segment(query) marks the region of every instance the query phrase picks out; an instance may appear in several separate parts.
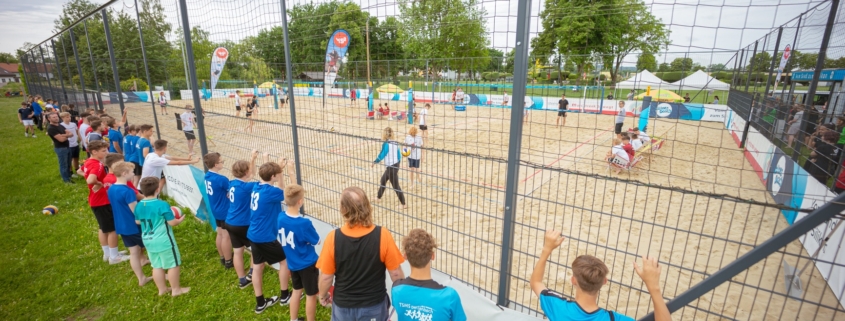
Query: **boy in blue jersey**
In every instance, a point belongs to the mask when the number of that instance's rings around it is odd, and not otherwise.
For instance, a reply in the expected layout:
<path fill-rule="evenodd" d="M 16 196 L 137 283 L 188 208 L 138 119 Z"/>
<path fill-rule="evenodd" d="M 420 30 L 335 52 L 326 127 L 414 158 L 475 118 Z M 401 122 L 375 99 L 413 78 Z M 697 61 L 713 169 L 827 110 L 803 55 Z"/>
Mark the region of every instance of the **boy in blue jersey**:
<path fill-rule="evenodd" d="M 109 129 L 108 130 L 109 152 L 112 153 L 118 153 L 123 154 L 122 144 L 123 142 L 123 136 L 120 132 L 116 120 L 110 117 L 106 119 L 106 125 Z"/>
<path fill-rule="evenodd" d="M 175 297 L 189 292 L 191 288 L 180 286 L 180 268 L 182 261 L 172 228 L 180 224 L 186 216 L 175 218 L 169 204 L 162 200 L 156 198 L 160 190 L 159 179 L 155 177 L 148 177 L 141 180 L 140 185 L 144 198 L 135 207 L 134 212 L 136 219 L 136 223 L 141 225 L 142 240 L 147 249 L 153 270 L 153 279 L 159 291 L 160 296 L 169 292 Z M 165 277 L 171 286 L 170 288 L 166 287 Z"/>
<path fill-rule="evenodd" d="M 43 130 L 43 110 L 39 102 L 41 98 L 40 96 L 35 96 L 35 98 L 31 103 L 31 107 L 33 111 L 33 119 L 35 122 L 35 124 L 39 130 Z"/>
<path fill-rule="evenodd" d="M 127 162 L 119 162 L 109 167 L 116 178 L 116 182 L 109 187 L 107 191 L 109 200 L 113 211 L 115 226 L 115 230 L 122 240 L 125 246 L 129 250 L 130 256 L 130 265 L 139 282 L 139 286 L 143 286 L 153 279 L 144 275 L 142 267 L 144 265 L 143 254 L 144 245 L 142 239 L 141 230 L 139 226 L 135 221 L 134 210 L 137 204 L 138 198 L 138 192 L 131 183 L 133 176 L 133 172 L 134 164 Z"/>
<path fill-rule="evenodd" d="M 135 150 L 135 146 L 137 139 L 137 132 L 138 126 L 134 125 L 127 126 L 126 130 L 126 134 L 123 138 L 123 142 L 122 146 L 124 155 L 124 161 L 129 162 L 134 164 L 136 155 Z M 135 181 L 134 178 L 130 181 L 137 186 L 137 181 Z M 135 167 L 141 166 L 139 164 L 135 164 Z"/>
<path fill-rule="evenodd" d="M 290 303 L 290 320 L 298 320 L 298 315 L 303 289 L 306 295 L 306 317 L 308 321 L 316 321 L 317 295 L 319 291 L 319 271 L 316 267 L 318 256 L 314 246 L 319 243 L 320 239 L 311 221 L 299 215 L 300 209 L 303 205 L 305 192 L 302 186 L 296 184 L 286 185 L 284 199 L 287 209 L 278 216 L 278 239 L 284 250 L 291 276 L 294 291 Z"/>
<path fill-rule="evenodd" d="M 139 126 L 138 133 L 139 134 L 135 144 L 135 157 L 138 163 L 138 166 L 135 170 L 136 181 L 140 181 L 141 176 L 145 158 L 150 153 L 154 152 L 151 142 L 151 137 L 153 133 L 153 126 L 147 124 Z"/>
<path fill-rule="evenodd" d="M 421 229 L 412 229 L 402 242 L 403 252 L 411 267 L 411 273 L 409 277 L 395 281 L 392 287 L 392 304 L 400 321 L 434 320 L 455 321 L 467 321 L 459 295 L 453 288 L 444 286 L 431 279 L 431 262 L 435 257 L 436 242 L 430 234 Z"/>
<path fill-rule="evenodd" d="M 244 264 L 244 248 L 252 245 L 247 237 L 250 218 L 250 199 L 252 191 L 257 183 L 251 181 L 254 175 L 255 161 L 258 155 L 258 151 L 252 150 L 250 162 L 239 160 L 234 163 L 231 170 L 232 174 L 235 178 L 229 181 L 227 196 L 230 203 L 225 221 L 227 233 L 228 233 L 234 253 L 233 260 L 234 267 L 239 280 L 239 286 L 242 290 L 252 283 L 252 271 L 251 267 L 249 273 L 245 273 Z"/>
<path fill-rule="evenodd" d="M 291 298 L 291 294 L 288 288 L 289 271 L 286 260 L 286 256 L 280 242 L 276 240 L 278 215 L 282 211 L 281 203 L 284 199 L 284 191 L 276 185 L 284 182 L 283 168 L 286 168 L 287 163 L 286 159 L 281 159 L 279 163 L 269 162 L 269 155 L 265 154 L 265 162 L 259 169 L 260 183 L 253 188 L 250 199 L 250 222 L 247 236 L 251 243 L 253 267 L 253 284 L 257 305 L 254 311 L 258 314 L 262 313 L 265 309 L 277 303 L 287 304 Z M 262 277 L 265 263 L 271 265 L 279 262 L 279 277 L 281 292 L 280 296 L 264 298 Z"/>
<path fill-rule="evenodd" d="M 599 292 L 602 286 L 607 283 L 608 267 L 599 259 L 589 255 L 579 255 L 572 264 L 572 276 L 570 280 L 573 284 L 575 289 L 575 301 L 565 298 L 563 294 L 548 289 L 543 283 L 543 277 L 547 261 L 552 251 L 561 245 L 565 237 L 558 231 L 550 230 L 545 233 L 543 248 L 530 279 L 530 285 L 533 292 L 538 296 L 542 310 L 551 321 L 565 320 L 596 321 L 614 320 L 619 321 L 635 320 L 630 317 L 615 312 L 602 309 L 597 306 Z M 659 283 L 660 269 L 656 258 L 643 256 L 644 267 L 639 267 L 635 261 L 633 265 L 636 272 L 645 283 L 653 301 L 655 321 L 671 321 L 671 316 L 661 294 Z"/>
<path fill-rule="evenodd" d="M 216 242 L 216 246 L 220 260 L 221 265 L 226 269 L 233 268 L 231 240 L 225 226 L 225 220 L 228 213 L 230 203 L 227 194 L 229 187 L 229 180 L 218 172 L 223 169 L 224 161 L 219 153 L 214 152 L 204 155 L 203 159 L 204 163 L 209 170 L 205 175 L 205 186 L 211 208 L 212 214 L 216 222 L 216 229 L 217 233 Z"/>

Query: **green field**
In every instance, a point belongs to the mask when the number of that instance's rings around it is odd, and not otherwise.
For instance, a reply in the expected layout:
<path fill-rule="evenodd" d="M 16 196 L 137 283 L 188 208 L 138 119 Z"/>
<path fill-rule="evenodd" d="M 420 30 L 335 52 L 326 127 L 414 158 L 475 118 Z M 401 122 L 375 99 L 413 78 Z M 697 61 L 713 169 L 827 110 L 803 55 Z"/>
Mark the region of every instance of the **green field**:
<path fill-rule="evenodd" d="M 174 229 L 184 262 L 181 275 L 182 285 L 191 287 L 191 292 L 180 297 L 158 296 L 155 285 L 151 282 L 140 288 L 128 262 L 110 266 L 102 261 L 102 252 L 97 241 L 97 225 L 87 203 L 87 189 L 80 177 L 71 185 L 63 184 L 59 175 L 57 162 L 49 137 L 40 133 L 36 139 L 23 137 L 23 129 L 15 116 L 20 99 L 0 98 L 0 159 L 3 169 L 0 173 L 0 217 L 4 222 L 0 228 L 0 247 L 6 253 L 0 257 L 0 320 L 107 320 L 174 319 L 183 320 L 278 319 L 289 320 L 288 307 L 273 306 L 259 316 L 254 314 L 255 298 L 251 287 L 237 289 L 235 270 L 224 270 L 218 260 L 214 243 L 215 235 L 208 226 L 190 218 Z M 265 295 L 278 295 L 278 277 L 270 269 L 264 273 Z M 43 216 L 40 209 L 51 203 L 61 210 L 57 216 Z M 318 307 L 317 320 L 330 319 L 330 309 Z M 304 319 L 304 299 L 299 316 Z M 151 267 L 145 266 L 145 273 L 151 276 Z"/>

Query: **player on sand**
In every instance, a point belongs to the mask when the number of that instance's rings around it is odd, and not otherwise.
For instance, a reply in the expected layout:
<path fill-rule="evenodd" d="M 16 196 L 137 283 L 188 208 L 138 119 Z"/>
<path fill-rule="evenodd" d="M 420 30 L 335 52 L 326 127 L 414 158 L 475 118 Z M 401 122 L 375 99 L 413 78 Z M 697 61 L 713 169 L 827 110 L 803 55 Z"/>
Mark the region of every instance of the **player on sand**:
<path fill-rule="evenodd" d="M 608 267 L 599 259 L 589 255 L 579 255 L 572 264 L 572 276 L 570 280 L 575 289 L 575 300 L 568 299 L 563 295 L 547 288 L 543 281 L 547 261 L 552 252 L 562 244 L 565 238 L 559 231 L 548 230 L 545 234 L 543 247 L 530 279 L 531 290 L 539 297 L 541 307 L 550 321 L 569 320 L 601 320 L 634 321 L 630 317 L 600 308 L 597 303 L 599 291 L 607 282 Z M 643 266 L 641 267 L 634 261 L 633 266 L 637 274 L 644 282 L 651 297 L 656 321 L 666 321 L 671 320 L 671 316 L 662 296 L 659 284 L 660 268 L 656 258 L 643 256 Z"/>
<path fill-rule="evenodd" d="M 135 207 L 134 212 L 137 224 L 141 225 L 143 242 L 147 249 L 153 271 L 154 281 L 159 291 L 158 295 L 163 295 L 170 291 L 173 297 L 190 292 L 190 287 L 182 287 L 180 283 L 180 267 L 182 263 L 181 257 L 172 227 L 178 225 L 184 220 L 185 216 L 175 218 L 169 204 L 157 198 L 159 191 L 159 179 L 155 177 L 147 177 L 141 180 L 141 191 L 144 197 Z M 171 288 L 166 287 L 165 276 L 169 281 Z"/>
<path fill-rule="evenodd" d="M 416 126 L 412 126 L 409 130 L 409 132 L 405 139 L 405 143 L 411 151 L 408 157 L 410 173 L 410 180 L 411 184 L 410 188 L 414 188 L 415 184 L 415 176 L 417 181 L 421 181 L 420 169 L 421 153 L 420 147 L 423 147 L 423 138 L 418 135 L 418 131 Z"/>
<path fill-rule="evenodd" d="M 394 133 L 391 127 L 386 127 L 383 131 L 382 137 L 384 141 L 380 153 L 370 167 L 373 167 L 383 160 L 386 167 L 384 172 L 380 180 L 376 202 L 379 202 L 385 191 L 387 181 L 389 180 L 400 201 L 402 209 L 407 209 L 405 198 L 399 183 L 398 171 L 401 159 L 400 148 L 398 144 L 394 139 Z"/>

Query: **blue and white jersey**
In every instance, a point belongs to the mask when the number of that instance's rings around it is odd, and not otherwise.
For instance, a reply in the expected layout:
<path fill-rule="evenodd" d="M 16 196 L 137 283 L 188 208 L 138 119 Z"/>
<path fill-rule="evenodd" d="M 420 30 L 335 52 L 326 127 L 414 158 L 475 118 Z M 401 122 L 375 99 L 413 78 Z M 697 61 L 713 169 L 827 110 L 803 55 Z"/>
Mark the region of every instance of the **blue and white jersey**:
<path fill-rule="evenodd" d="M 212 171 L 208 171 L 205 175 L 206 190 L 210 203 L 213 216 L 216 220 L 220 220 L 225 221 L 229 211 L 230 201 L 228 195 L 229 183 L 229 179 L 224 176 Z"/>
<path fill-rule="evenodd" d="M 375 162 L 375 163 L 380 163 L 383 159 L 386 166 L 392 166 L 400 163 L 401 159 L 400 148 L 397 142 L 392 140 L 383 142 L 381 150 Z"/>
<path fill-rule="evenodd" d="M 447 321 L 463 321 L 467 320 L 459 295 L 453 288 L 446 287 L 432 280 L 416 280 L 409 277 L 395 281 L 392 287 L 392 304 L 400 321 L 442 320 Z"/>

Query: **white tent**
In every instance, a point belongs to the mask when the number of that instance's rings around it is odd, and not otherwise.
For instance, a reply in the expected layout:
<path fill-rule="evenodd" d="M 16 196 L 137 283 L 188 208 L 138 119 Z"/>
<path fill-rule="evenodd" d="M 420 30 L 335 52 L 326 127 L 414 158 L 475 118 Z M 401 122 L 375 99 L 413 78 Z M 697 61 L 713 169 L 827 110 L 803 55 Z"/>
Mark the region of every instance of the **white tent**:
<path fill-rule="evenodd" d="M 637 89 L 644 90 L 647 86 L 651 86 L 653 90 L 654 89 L 668 89 L 670 86 L 670 84 L 662 80 L 647 70 L 643 70 L 627 80 L 620 82 L 615 85 L 617 89 Z"/>
<path fill-rule="evenodd" d="M 699 90 L 703 89 L 722 90 L 730 90 L 730 85 L 712 77 L 700 70 L 699 70 L 685 78 L 670 84 L 671 87 L 683 90 Z"/>

